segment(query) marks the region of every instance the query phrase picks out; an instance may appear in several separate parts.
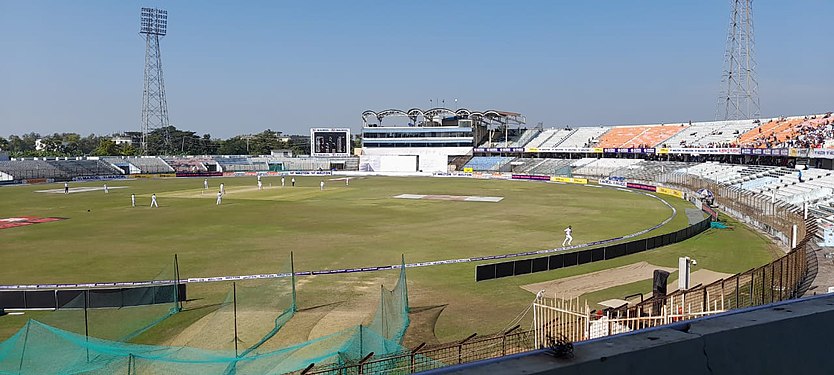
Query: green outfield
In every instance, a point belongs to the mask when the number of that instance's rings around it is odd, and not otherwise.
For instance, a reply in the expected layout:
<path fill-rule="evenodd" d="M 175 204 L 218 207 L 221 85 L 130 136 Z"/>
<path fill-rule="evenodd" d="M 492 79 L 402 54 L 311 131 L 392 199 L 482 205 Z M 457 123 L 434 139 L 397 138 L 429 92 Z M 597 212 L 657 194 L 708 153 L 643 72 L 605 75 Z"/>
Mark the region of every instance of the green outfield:
<path fill-rule="evenodd" d="M 280 177 L 263 177 L 264 190 L 257 190 L 255 177 L 209 179 L 210 189 L 203 191 L 203 179 L 144 179 L 108 182 L 109 194 L 99 190 L 68 194 L 35 192 L 50 189 L 64 190 L 62 184 L 0 187 L 0 218 L 25 216 L 62 217 L 68 220 L 0 230 L 0 240 L 3 263 L 0 284 L 65 283 L 148 280 L 169 266 L 176 252 L 182 278 L 282 272 L 293 251 L 296 271 L 350 268 L 399 264 L 402 255 L 408 263 L 556 248 L 561 244 L 566 226 L 573 226 L 574 245 L 633 233 L 657 224 L 671 215 L 671 210 L 659 201 L 639 193 L 574 185 L 496 180 L 373 177 L 352 179 L 349 186 L 333 176 L 297 177 L 296 187 L 281 187 Z M 730 274 L 766 263 L 777 254 L 770 242 L 736 222 L 734 231 L 711 230 L 679 244 L 621 258 L 554 271 L 478 283 L 474 281 L 475 262 L 408 269 L 408 288 L 412 319 L 405 343 L 448 341 L 475 333 L 489 333 L 503 328 L 529 305 L 534 295 L 519 286 L 644 261 L 660 266 L 676 267 L 678 255 L 696 256 L 700 267 Z M 370 320 L 378 300 L 380 283 L 390 289 L 398 279 L 396 270 L 336 275 L 298 277 L 298 312 L 267 347 L 278 347 L 317 337 Z M 202 317 L 217 308 L 230 289 L 229 283 L 189 284 L 189 301 L 181 311 L 136 340 L 144 343 L 184 344 Z M 671 196 L 662 196 L 679 211 L 671 222 L 646 236 L 675 231 L 688 225 L 684 210 L 692 205 Z M 27 312 L 23 315 L 0 317 L 0 338 L 5 338 L 21 327 L 27 318 L 47 317 L 51 312 Z M 500 202 L 394 199 L 400 194 L 504 197 Z M 648 289 L 644 282 L 599 289 L 587 296 L 594 301 Z M 227 193 L 219 207 L 214 203 L 219 183 L 224 182 Z M 70 183 L 71 188 L 101 187 L 104 182 Z M 151 194 L 156 194 L 160 208 L 149 208 Z M 138 207 L 131 207 L 130 194 L 136 194 Z"/>

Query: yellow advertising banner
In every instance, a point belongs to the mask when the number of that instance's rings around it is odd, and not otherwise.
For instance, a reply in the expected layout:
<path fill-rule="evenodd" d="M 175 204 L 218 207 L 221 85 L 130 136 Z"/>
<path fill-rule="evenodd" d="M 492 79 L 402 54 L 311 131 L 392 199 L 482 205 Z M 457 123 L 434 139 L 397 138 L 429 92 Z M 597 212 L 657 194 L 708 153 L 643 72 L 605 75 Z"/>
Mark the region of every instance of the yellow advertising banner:
<path fill-rule="evenodd" d="M 474 171 L 472 167 L 465 167 L 464 169 L 463 167 L 463 172 L 468 173 L 472 173 Z"/>
<path fill-rule="evenodd" d="M 539 152 L 538 148 L 534 147 L 533 147 L 526 148 L 525 152 L 530 152 L 534 153 Z"/>
<path fill-rule="evenodd" d="M 656 189 L 657 192 L 663 194 L 674 196 L 683 199 L 683 192 L 679 190 L 669 188 L 661 187 L 658 186 Z"/>
<path fill-rule="evenodd" d="M 658 148 L 657 150 L 657 154 L 668 154 L 669 152 L 669 148 Z"/>
<path fill-rule="evenodd" d="M 574 178 L 564 177 L 553 176 L 550 181 L 567 183 L 582 184 L 587 184 L 588 180 L 584 178 Z"/>
<path fill-rule="evenodd" d="M 603 153 L 603 148 L 593 148 L 593 153 Z"/>

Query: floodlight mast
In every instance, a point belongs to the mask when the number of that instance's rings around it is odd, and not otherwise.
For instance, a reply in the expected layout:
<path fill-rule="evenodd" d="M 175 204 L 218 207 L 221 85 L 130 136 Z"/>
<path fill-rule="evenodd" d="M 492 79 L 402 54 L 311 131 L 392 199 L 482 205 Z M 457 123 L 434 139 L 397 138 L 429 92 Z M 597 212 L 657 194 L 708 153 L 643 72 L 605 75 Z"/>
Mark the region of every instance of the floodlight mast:
<path fill-rule="evenodd" d="M 148 146 L 148 134 L 154 129 L 167 127 L 169 123 L 167 104 L 165 93 L 159 39 L 167 34 L 167 10 L 152 8 L 141 8 L 140 25 L 140 34 L 144 37 L 146 46 L 144 74 L 143 100 L 141 118 L 142 146 L 143 152 L 147 154 Z"/>
<path fill-rule="evenodd" d="M 752 0 L 730 0 L 732 7 L 724 58 L 724 66 L 721 83 L 722 87 L 718 102 L 716 120 L 736 120 L 757 118 L 761 116 L 758 92 L 758 82 L 756 76 L 756 62 L 754 54 L 755 48 L 752 9 Z"/>

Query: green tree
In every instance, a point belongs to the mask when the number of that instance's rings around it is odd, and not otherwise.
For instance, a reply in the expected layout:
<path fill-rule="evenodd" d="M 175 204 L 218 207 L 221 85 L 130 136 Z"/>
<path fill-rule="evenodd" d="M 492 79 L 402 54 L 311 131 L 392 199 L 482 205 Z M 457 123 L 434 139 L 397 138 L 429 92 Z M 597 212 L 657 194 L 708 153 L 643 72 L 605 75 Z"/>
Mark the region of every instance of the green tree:
<path fill-rule="evenodd" d="M 78 140 L 77 145 L 78 151 L 80 155 L 91 155 L 101 142 L 104 137 L 96 136 L 95 134 L 91 134 Z"/>
<path fill-rule="evenodd" d="M 270 154 L 272 149 L 273 150 L 282 148 L 283 144 L 280 140 L 280 133 L 268 129 L 251 137 L 248 154 L 253 155 L 263 155 Z"/>
<path fill-rule="evenodd" d="M 247 141 L 240 136 L 236 136 L 221 142 L 219 148 L 219 154 L 224 155 L 242 155 L 247 154 Z"/>
<path fill-rule="evenodd" d="M 108 156 L 119 155 L 119 147 L 112 140 L 108 139 L 102 139 L 94 151 L 93 149 L 92 155 L 97 156 Z"/>
<path fill-rule="evenodd" d="M 132 144 L 123 144 L 118 146 L 118 150 L 119 150 L 118 154 L 122 156 L 137 156 L 141 154 L 141 150 L 136 147 Z"/>

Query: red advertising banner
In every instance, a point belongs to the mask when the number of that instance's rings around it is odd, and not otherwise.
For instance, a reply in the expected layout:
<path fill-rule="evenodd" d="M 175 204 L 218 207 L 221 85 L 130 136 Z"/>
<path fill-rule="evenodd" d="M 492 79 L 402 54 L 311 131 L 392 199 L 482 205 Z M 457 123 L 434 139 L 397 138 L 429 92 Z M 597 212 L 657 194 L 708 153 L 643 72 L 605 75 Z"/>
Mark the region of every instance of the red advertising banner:
<path fill-rule="evenodd" d="M 52 222 L 57 221 L 64 220 L 64 218 L 51 217 L 44 218 L 34 217 L 14 217 L 12 218 L 0 218 L 0 230 L 10 228 L 30 225 L 39 223 Z"/>

